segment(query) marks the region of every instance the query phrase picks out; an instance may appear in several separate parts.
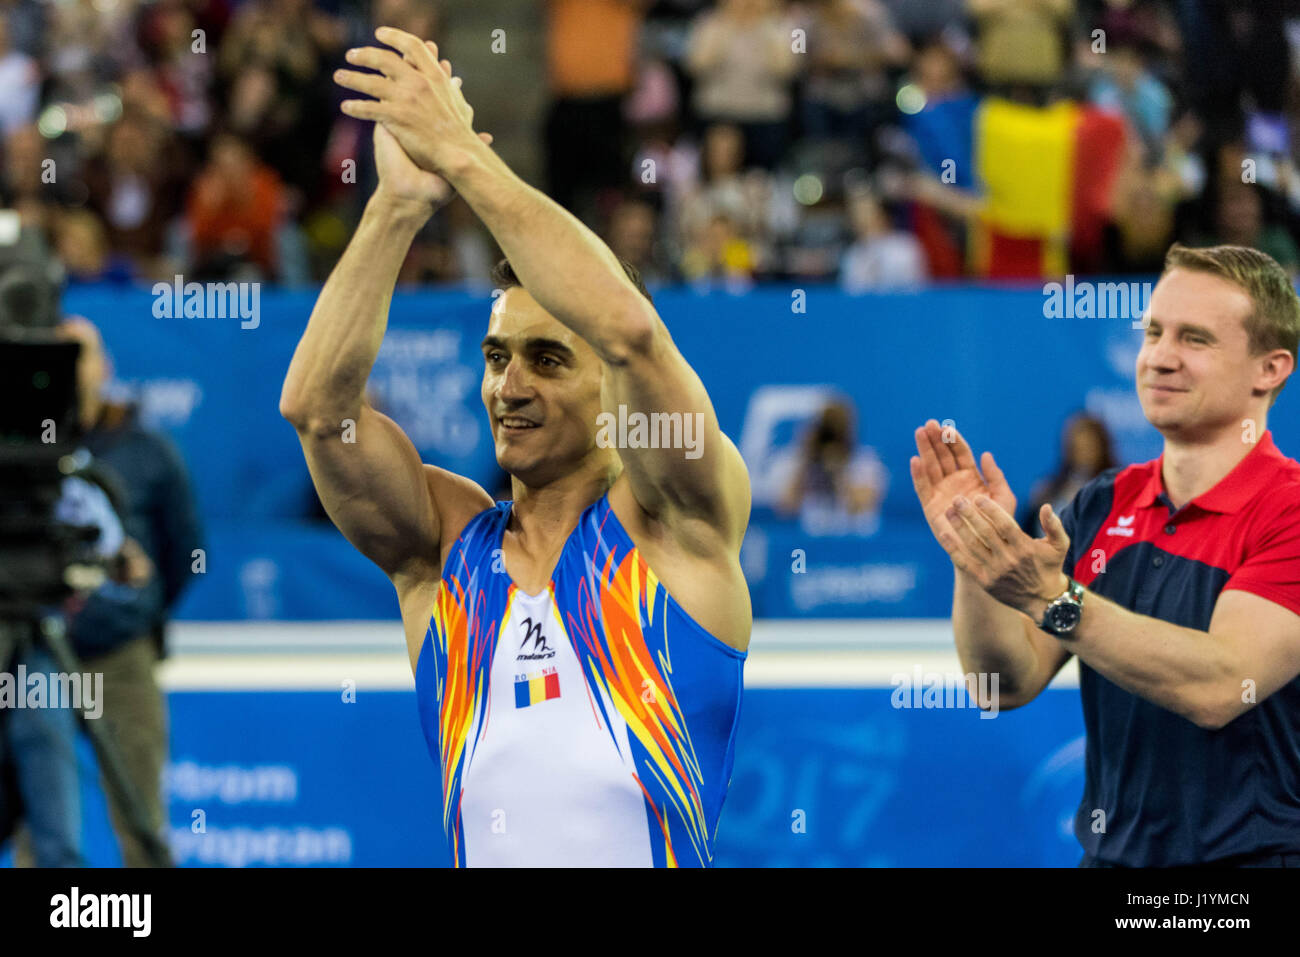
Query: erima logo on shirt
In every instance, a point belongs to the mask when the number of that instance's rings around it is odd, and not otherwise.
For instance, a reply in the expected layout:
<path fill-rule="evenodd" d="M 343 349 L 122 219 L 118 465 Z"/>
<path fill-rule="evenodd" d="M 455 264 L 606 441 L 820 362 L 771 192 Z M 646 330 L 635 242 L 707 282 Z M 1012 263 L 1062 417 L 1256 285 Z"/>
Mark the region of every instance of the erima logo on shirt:
<path fill-rule="evenodd" d="M 555 650 L 551 649 L 545 637 L 542 633 L 542 627 L 540 622 L 534 623 L 530 617 L 522 620 L 521 629 L 526 633 L 515 661 L 532 660 L 543 660 L 554 658 L 556 654 Z M 522 653 L 531 641 L 532 645 L 531 651 L 527 653 Z"/>
<path fill-rule="evenodd" d="M 1121 516 L 1117 518 L 1118 525 L 1106 529 L 1106 534 L 1114 536 L 1132 537 L 1136 531 L 1131 527 L 1135 519 L 1134 515 L 1129 516 Z"/>

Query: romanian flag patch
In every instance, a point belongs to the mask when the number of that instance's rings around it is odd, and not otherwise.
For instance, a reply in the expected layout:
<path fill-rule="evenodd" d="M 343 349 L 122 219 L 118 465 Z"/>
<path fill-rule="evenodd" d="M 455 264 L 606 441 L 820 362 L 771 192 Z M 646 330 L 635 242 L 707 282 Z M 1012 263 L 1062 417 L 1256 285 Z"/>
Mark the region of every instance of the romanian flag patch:
<path fill-rule="evenodd" d="M 522 675 L 517 675 L 515 679 L 515 694 L 516 708 L 522 708 L 548 700 L 560 697 L 559 678 L 555 668 L 546 668 L 541 671 Z"/>

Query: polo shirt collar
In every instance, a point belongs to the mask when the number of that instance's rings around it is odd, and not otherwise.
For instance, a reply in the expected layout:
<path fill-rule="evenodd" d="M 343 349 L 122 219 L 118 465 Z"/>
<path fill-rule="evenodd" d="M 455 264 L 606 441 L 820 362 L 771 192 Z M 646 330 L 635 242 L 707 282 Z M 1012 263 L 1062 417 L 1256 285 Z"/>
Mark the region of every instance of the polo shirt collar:
<path fill-rule="evenodd" d="M 1268 472 L 1284 458 L 1273 442 L 1270 431 L 1266 431 L 1254 446 L 1230 472 L 1213 487 L 1188 503 L 1206 511 L 1230 514 L 1245 506 L 1260 490 Z M 1136 507 L 1149 507 L 1159 502 L 1164 495 L 1162 475 L 1163 453 L 1155 461 L 1137 497 Z"/>

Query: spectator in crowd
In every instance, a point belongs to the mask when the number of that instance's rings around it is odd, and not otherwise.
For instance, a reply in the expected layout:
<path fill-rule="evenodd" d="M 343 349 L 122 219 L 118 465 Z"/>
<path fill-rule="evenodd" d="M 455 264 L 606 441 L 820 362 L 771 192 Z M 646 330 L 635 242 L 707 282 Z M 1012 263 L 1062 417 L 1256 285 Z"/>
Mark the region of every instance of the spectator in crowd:
<path fill-rule="evenodd" d="M 173 129 L 184 138 L 196 139 L 205 134 L 212 122 L 215 106 L 212 90 L 215 78 L 216 38 L 211 38 L 215 48 L 209 51 L 207 34 L 193 35 L 197 28 L 194 16 L 182 0 L 161 0 L 145 11 L 142 27 L 147 55 L 153 65 L 154 78 L 167 97 Z"/>
<path fill-rule="evenodd" d="M 1291 69 L 1300 16 L 1278 5 L 1110 0 L 547 0 L 544 55 L 551 96 L 545 116 L 531 117 L 525 95 L 517 103 L 520 128 L 542 127 L 535 149 L 553 195 L 590 224 L 611 227 L 624 196 L 639 193 L 661 211 L 653 248 L 666 276 L 709 270 L 705 246 L 745 247 L 753 278 L 831 279 L 854 227 L 854 203 L 841 200 L 837 182 L 901 163 L 923 170 L 898 221 L 922 243 L 929 277 L 1021 277 L 1147 270 L 1159 265 L 1151 250 L 1172 235 L 1186 242 L 1217 234 L 1226 213 L 1248 225 L 1250 203 L 1220 189 L 1215 164 L 1234 167 L 1229 178 L 1266 189 L 1260 240 L 1282 249 L 1300 233 L 1300 173 L 1290 136 L 1300 79 Z M 367 7 L 307 0 L 59 0 L 0 0 L 0 200 L 48 233 L 60 208 L 92 209 L 138 280 L 201 272 L 224 277 L 235 267 L 285 284 L 325 277 L 360 211 L 367 125 L 337 115 L 332 76 L 344 44 L 369 44 L 374 26 L 386 22 L 447 45 L 439 0 L 379 0 Z M 482 278 L 483 236 L 449 215 L 415 242 L 402 281 L 451 282 Z M 233 213 L 198 202 L 196 173 L 215 179 L 209 157 L 225 133 L 244 141 L 251 189 L 276 202 L 238 203 Z M 488 70 L 494 52 L 446 49 L 490 99 L 523 94 L 529 71 Z M 796 203 L 792 184 L 805 173 L 822 181 L 821 198 Z M 631 208 L 620 215 L 633 234 L 646 212 Z M 1130 138 L 1143 146 L 1139 161 L 1120 156 Z M 355 181 L 337 175 L 348 158 L 359 162 Z M 501 142 L 527 151 L 519 132 Z M 218 235 L 195 235 L 199 220 Z"/>
<path fill-rule="evenodd" d="M 12 44 L 10 39 L 9 14 L 0 9 L 0 90 L 4 90 L 4 96 L 0 98 L 0 135 L 6 135 L 33 121 L 39 98 L 41 76 L 35 59 Z"/>
<path fill-rule="evenodd" d="M 895 30 L 888 9 L 878 0 L 817 0 L 811 6 L 807 32 L 807 58 L 801 112 L 804 137 L 814 140 L 844 143 L 851 151 L 852 160 L 860 164 L 869 161 L 867 149 L 873 130 L 894 116 L 893 93 L 888 71 L 905 65 L 910 51 L 906 39 Z"/>
<path fill-rule="evenodd" d="M 1205 159 L 1200 148 L 1203 138 L 1204 128 L 1198 117 L 1190 109 L 1184 109 L 1173 121 L 1166 136 L 1160 161 L 1162 176 L 1168 180 L 1167 189 L 1181 201 L 1195 200 L 1203 191 L 1206 181 Z"/>
<path fill-rule="evenodd" d="M 165 627 L 169 613 L 192 578 L 192 567 L 203 544 L 197 505 L 183 460 L 170 439 L 139 424 L 137 407 L 107 402 L 102 395 L 109 368 L 99 332 L 87 319 L 71 318 L 61 324 L 62 333 L 83 347 L 77 369 L 84 443 L 99 463 L 117 475 L 128 504 L 122 526 L 147 557 L 154 572 L 141 585 L 107 585 L 91 595 L 73 619 L 68 634 L 87 671 L 103 674 L 104 719 L 118 743 L 129 779 L 143 801 L 150 826 L 161 833 L 165 821 L 160 780 L 167 752 L 165 704 L 154 670 L 165 650 Z M 130 828 L 123 809 L 110 800 L 110 814 L 126 867 L 148 865 L 147 853 Z"/>
<path fill-rule="evenodd" d="M 1173 110 L 1173 97 L 1162 81 L 1148 69 L 1144 59 L 1145 38 L 1124 19 L 1106 31 L 1106 51 L 1098 58 L 1101 68 L 1090 84 L 1089 99 L 1097 106 L 1122 114 L 1153 156 L 1158 156 L 1170 124 Z"/>
<path fill-rule="evenodd" d="M 379 26 L 388 25 L 411 33 L 416 36 L 432 38 L 439 35 L 441 24 L 440 0 L 376 0 L 370 7 L 371 13 L 368 23 L 370 31 Z M 369 40 L 369 33 L 363 38 Z"/>
<path fill-rule="evenodd" d="M 635 86 L 623 104 L 624 118 L 634 131 L 639 132 L 643 130 L 675 125 L 680 109 L 680 101 L 676 79 L 670 66 L 662 57 L 641 57 L 637 65 Z"/>
<path fill-rule="evenodd" d="M 1121 274 L 1158 274 L 1175 231 L 1175 198 L 1161 188 L 1159 171 L 1137 162 L 1121 178 L 1116 190 L 1116 198 L 1111 220 L 1104 228 L 1103 241 L 1102 271 Z"/>
<path fill-rule="evenodd" d="M 967 11 L 977 26 L 977 63 L 980 74 L 985 83 L 1004 94 L 1017 98 L 1041 99 L 1046 92 L 1062 80 L 1067 63 L 1066 28 L 1074 12 L 1074 0 L 968 0 Z"/>
<path fill-rule="evenodd" d="M 682 135 L 675 127 L 665 126 L 647 132 L 637 148 L 633 164 L 633 189 L 638 193 L 656 198 L 666 211 L 660 226 L 665 232 L 676 233 L 680 231 L 680 213 L 685 207 L 686 199 L 698 189 L 701 172 L 701 152 L 698 144 L 688 135 Z M 668 239 L 675 247 L 680 237 L 672 234 Z"/>
<path fill-rule="evenodd" d="M 1086 413 L 1078 413 L 1067 421 L 1061 433 L 1061 462 L 1055 474 L 1039 481 L 1033 488 L 1027 502 L 1021 506 L 1019 522 L 1025 533 L 1039 538 L 1044 534 L 1038 522 L 1038 513 L 1044 503 L 1050 503 L 1054 512 L 1058 514 L 1071 502 L 1079 489 L 1096 476 L 1117 465 L 1110 433 L 1102 420 Z"/>
<path fill-rule="evenodd" d="M 633 143 L 633 156 L 630 186 L 641 194 L 657 194 L 661 203 L 676 195 L 684 185 L 695 178 L 699 156 L 693 137 L 683 135 L 683 111 L 678 79 L 671 65 L 664 57 L 643 50 L 637 70 L 636 85 L 624 104 L 624 114 Z"/>
<path fill-rule="evenodd" d="M 724 217 L 735 229 L 750 251 L 753 271 L 765 273 L 773 268 L 774 246 L 778 240 L 794 232 L 798 217 L 790 191 L 778 189 L 773 174 L 758 168 L 746 168 L 745 140 L 741 128 L 732 124 L 713 124 L 705 129 L 700 158 L 700 175 L 677 183 L 670 197 L 670 210 L 675 220 L 683 251 L 700 248 L 705 242 L 705 233 L 714 228 L 719 216 Z"/>
<path fill-rule="evenodd" d="M 717 280 L 733 292 L 740 292 L 749 288 L 757 267 L 757 258 L 754 249 L 741 233 L 734 219 L 727 212 L 717 211 L 701 232 L 692 238 L 684 250 L 681 267 L 685 279 L 705 288 Z"/>
<path fill-rule="evenodd" d="M 1295 275 L 1300 265 L 1300 253 L 1294 240 L 1282 226 L 1270 223 L 1265 219 L 1264 192 L 1258 185 L 1229 181 L 1219 185 L 1215 214 L 1215 234 L 1206 238 L 1199 245 L 1233 244 L 1255 248 L 1273 257 L 1288 273 Z"/>
<path fill-rule="evenodd" d="M 4 154 L 3 177 L 0 181 L 0 200 L 3 206 L 17 210 L 21 217 L 24 228 L 30 227 L 47 235 L 51 217 L 53 195 L 42 178 L 45 155 L 43 140 L 34 124 L 16 128 L 4 137 Z"/>
<path fill-rule="evenodd" d="M 885 0 L 885 5 L 889 10 L 896 27 L 904 36 L 923 37 L 933 36 L 948 27 L 962 22 L 966 7 L 966 0 Z"/>
<path fill-rule="evenodd" d="M 548 195 L 589 224 L 597 221 L 597 194 L 626 186 L 630 153 L 624 138 L 623 101 L 634 87 L 637 39 L 645 5 L 643 0 L 547 0 L 547 59 L 552 100 L 545 130 Z"/>
<path fill-rule="evenodd" d="M 745 153 L 749 164 L 768 170 L 775 168 L 787 146 L 792 108 L 791 84 L 800 61 L 793 49 L 792 27 L 773 0 L 720 0 L 717 8 L 705 13 L 693 24 L 685 64 L 695 79 L 694 108 L 704 122 L 737 124 L 745 137 Z"/>
<path fill-rule="evenodd" d="M 173 150 L 177 139 L 171 135 L 170 108 L 166 93 L 158 83 L 153 71 L 140 67 L 127 69 L 123 74 L 120 83 L 122 114 L 134 114 L 149 120 L 157 127 L 167 132 L 167 156 L 172 157 L 178 156 Z M 190 156 L 186 150 L 180 164 L 167 164 L 180 167 L 189 162 Z"/>
<path fill-rule="evenodd" d="M 145 113 L 133 111 L 126 113 L 109 128 L 102 152 L 90 159 L 85 171 L 89 207 L 101 218 L 107 229 L 109 243 L 113 251 L 128 258 L 136 275 L 143 278 L 169 278 L 180 265 L 164 262 L 169 228 L 180 211 L 183 195 L 182 164 L 159 162 L 159 156 L 168 156 L 174 145 L 169 130 Z"/>
<path fill-rule="evenodd" d="M 1194 148 L 1200 134 L 1199 125 L 1191 114 L 1185 113 L 1170 127 L 1157 162 L 1142 141 L 1134 139 L 1127 140 L 1123 165 L 1116 184 L 1112 212 L 1103 232 L 1102 272 L 1160 274 L 1166 252 L 1179 231 L 1178 212 L 1181 206 L 1199 193 L 1205 179 L 1204 166 Z"/>
<path fill-rule="evenodd" d="M 145 59 L 137 38 L 137 27 L 148 22 L 150 8 L 137 2 L 104 3 L 93 0 L 64 0 L 49 5 L 51 13 L 46 36 L 44 62 L 48 80 L 47 97 L 60 102 L 90 107 L 95 96 L 109 92 L 110 86 L 126 70 L 145 66 Z"/>
<path fill-rule="evenodd" d="M 681 185 L 672 202 L 683 241 L 689 244 L 695 240 L 716 214 L 724 213 L 737 222 L 748 222 L 756 212 L 746 209 L 743 183 L 744 161 L 744 137 L 740 127 L 730 124 L 713 124 L 704 130 L 699 159 L 699 177 L 695 182 Z"/>
<path fill-rule="evenodd" d="M 636 267 L 643 281 L 650 287 L 665 284 L 672 280 L 671 265 L 664 254 L 659 239 L 658 214 L 654 206 L 644 199 L 630 197 L 622 201 L 615 209 L 611 217 L 608 233 L 608 244 L 617 256 Z"/>
<path fill-rule="evenodd" d="M 226 133 L 214 137 L 208 161 L 196 178 L 188 201 L 187 220 L 193 248 L 194 272 L 200 276 L 227 278 L 236 270 L 246 271 L 250 266 L 262 277 L 274 277 L 276 268 L 276 234 L 282 220 L 283 189 L 278 176 L 257 158 L 245 142 L 235 135 Z"/>
<path fill-rule="evenodd" d="M 776 508 L 779 513 L 798 518 L 802 529 L 810 535 L 873 534 L 879 529 L 880 509 L 888 482 L 888 474 L 873 449 L 857 442 L 853 407 L 845 400 L 836 399 L 828 402 L 807 428 L 796 456 L 780 468 L 789 473 L 780 484 L 782 492 Z"/>
<path fill-rule="evenodd" d="M 969 48 L 969 40 L 959 30 L 950 30 L 930 36 L 920 43 L 910 62 L 911 77 L 924 96 L 925 108 L 933 108 L 937 105 L 952 100 L 964 98 L 970 95 L 970 87 L 962 54 Z"/>
<path fill-rule="evenodd" d="M 925 254 L 914 234 L 897 228 L 877 197 L 867 192 L 859 192 L 849 199 L 849 213 L 854 239 L 844 253 L 840 270 L 840 285 L 845 292 L 854 293 L 879 290 L 917 288 L 927 279 Z"/>
<path fill-rule="evenodd" d="M 466 203 L 458 197 L 450 201 L 424 228 L 413 242 L 410 252 L 399 274 L 398 284 L 432 283 L 468 283 L 484 286 L 489 284 L 491 268 L 497 260 L 480 224 Z"/>
<path fill-rule="evenodd" d="M 804 173 L 806 183 L 815 178 L 819 185 L 820 195 L 805 195 L 793 230 L 781 245 L 779 274 L 797 281 L 832 282 L 839 273 L 849 237 L 845 225 L 845 202 L 841 191 L 830 174 L 821 169 Z"/>
<path fill-rule="evenodd" d="M 38 61 L 43 57 L 46 46 L 45 39 L 48 27 L 50 5 L 39 0 L 0 0 L 0 16 L 7 21 L 10 45 L 15 49 Z"/>
<path fill-rule="evenodd" d="M 333 121 L 326 67 L 341 54 L 345 36 L 341 21 L 313 8 L 309 0 L 255 0 L 239 8 L 222 41 L 219 53 L 220 74 L 227 88 L 227 127 L 247 141 L 261 159 L 271 166 L 283 181 L 303 193 L 311 193 L 321 173 L 320 158 Z"/>
<path fill-rule="evenodd" d="M 964 57 L 969 51 L 969 40 L 960 30 L 949 29 L 928 36 L 918 44 L 907 79 L 921 95 L 921 109 L 904 116 L 904 127 L 914 143 L 923 167 L 931 176 L 939 176 L 950 171 L 954 187 L 969 191 L 974 187 L 973 142 L 979 98 L 973 93 L 967 80 Z M 958 278 L 964 274 L 966 228 L 964 222 L 951 220 L 930 204 L 918 200 L 909 205 L 910 227 L 925 252 L 928 273 L 935 278 Z"/>
<path fill-rule="evenodd" d="M 69 209 L 61 212 L 54 222 L 55 253 L 62 262 L 69 280 L 84 282 L 124 282 L 131 278 L 130 263 L 110 248 L 104 226 L 95 214 L 85 209 Z"/>
<path fill-rule="evenodd" d="M 1241 134 L 1243 97 L 1248 94 L 1256 109 L 1266 113 L 1281 114 L 1286 106 L 1290 60 L 1285 23 L 1289 5 L 1275 2 L 1240 4 L 1225 2 L 1189 2 L 1173 3 L 1183 44 L 1183 70 L 1180 78 L 1195 111 L 1205 125 L 1210 143 L 1223 143 Z"/>

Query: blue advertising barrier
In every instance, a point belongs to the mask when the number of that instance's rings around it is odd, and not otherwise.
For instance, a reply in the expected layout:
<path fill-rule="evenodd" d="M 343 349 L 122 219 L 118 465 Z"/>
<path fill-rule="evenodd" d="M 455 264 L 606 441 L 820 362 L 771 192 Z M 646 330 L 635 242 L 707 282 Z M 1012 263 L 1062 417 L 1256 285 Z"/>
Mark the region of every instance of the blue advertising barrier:
<path fill-rule="evenodd" d="M 1064 302 L 1041 288 L 939 287 L 913 293 L 851 297 L 829 287 L 760 287 L 742 295 L 665 288 L 655 302 L 680 349 L 707 386 L 723 429 L 739 446 L 752 474 L 756 518 L 747 561 L 760 614 L 843 617 L 946 614 L 947 560 L 925 532 L 908 473 L 914 429 L 930 417 L 956 425 L 978 451 L 992 450 L 1022 502 L 1037 479 L 1056 470 L 1062 423 L 1083 407 L 1109 423 L 1121 461 L 1143 461 L 1159 455 L 1162 439 L 1145 421 L 1134 392 L 1134 362 L 1142 338 L 1129 316 L 1100 319 L 1073 307 L 1076 283 Z M 142 288 L 83 286 L 69 289 L 64 307 L 102 326 L 120 388 L 141 398 L 146 419 L 175 437 L 191 469 L 211 542 L 207 572 L 185 596 L 177 615 L 188 619 L 395 617 L 392 591 L 331 527 L 304 525 L 314 506 L 314 492 L 293 430 L 277 413 L 281 383 L 315 300 L 315 292 L 260 291 L 255 322 L 233 318 L 158 318 L 154 306 L 173 295 Z M 371 379 L 372 400 L 406 430 L 425 460 L 473 477 L 492 490 L 499 480 L 479 391 L 490 296 L 464 290 L 395 294 L 387 336 Z M 831 395 L 846 398 L 857 410 L 859 440 L 872 448 L 888 474 L 879 531 L 872 537 L 806 535 L 797 524 L 771 520 L 783 462 L 789 462 L 808 422 Z M 1300 451 L 1300 400 L 1285 392 L 1270 413 L 1269 426 L 1284 453 Z M 792 570 L 794 549 L 805 549 L 808 575 Z"/>
<path fill-rule="evenodd" d="M 896 519 L 869 538 L 850 536 L 809 536 L 794 522 L 755 522 L 748 532 L 742 558 L 756 618 L 945 618 L 951 614 L 952 565 L 923 523 Z"/>
<path fill-rule="evenodd" d="M 952 568 L 926 527 L 900 522 L 867 539 L 843 536 L 810 538 L 793 523 L 753 524 L 744 547 L 745 571 L 756 617 L 783 618 L 913 617 L 942 619 L 951 613 Z M 204 574 L 182 600 L 177 617 L 188 620 L 368 620 L 398 617 L 396 594 L 388 579 L 328 524 L 213 522 L 207 532 L 207 566 Z"/>
<path fill-rule="evenodd" d="M 1077 691 L 1049 689 L 1026 708 L 984 720 L 974 708 L 894 709 L 889 688 L 829 689 L 758 689 L 746 690 L 731 786 L 719 824 L 716 861 L 719 866 L 1074 866 L 1082 855 L 1071 829 L 1083 782 L 1082 726 Z M 320 691 L 186 692 L 169 695 L 172 742 L 168 777 L 171 842 L 178 864 L 192 866 L 446 866 L 449 859 L 441 831 L 440 783 L 419 731 L 413 692 L 360 691 L 354 703 L 341 703 L 339 693 Z M 120 861 L 90 764 L 94 760 L 85 747 L 84 835 L 91 865 L 112 867 Z"/>

